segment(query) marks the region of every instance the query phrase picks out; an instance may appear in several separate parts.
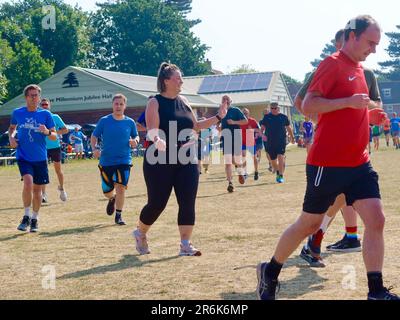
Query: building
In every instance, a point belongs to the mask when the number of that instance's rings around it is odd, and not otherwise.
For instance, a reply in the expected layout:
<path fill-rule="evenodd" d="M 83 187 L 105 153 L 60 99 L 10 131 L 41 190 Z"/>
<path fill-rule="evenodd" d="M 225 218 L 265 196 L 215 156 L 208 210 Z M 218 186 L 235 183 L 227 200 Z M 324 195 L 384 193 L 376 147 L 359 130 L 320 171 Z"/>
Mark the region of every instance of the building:
<path fill-rule="evenodd" d="M 145 108 L 149 96 L 157 94 L 156 77 L 147 76 L 100 70 L 72 67 L 66 68 L 39 84 L 42 89 L 42 97 L 48 98 L 51 102 L 53 112 L 59 114 L 63 119 L 65 123 L 74 123 L 82 125 L 97 122 L 99 118 L 111 112 L 111 102 L 114 94 L 121 93 L 128 97 L 126 114 L 136 120 Z M 196 77 L 185 77 L 182 94 L 187 98 L 191 106 L 195 109 L 200 109 L 207 114 L 215 114 L 223 95 L 228 93 L 232 98 L 234 105 L 240 107 L 248 107 L 255 118 L 261 118 L 263 109 L 273 102 L 278 102 L 281 106 L 282 112 L 290 116 L 293 103 L 280 72 L 272 72 L 224 75 L 216 75 Z M 14 109 L 25 104 L 25 100 L 22 94 L 0 106 L 0 130 L 4 132 L 8 128 L 11 114 Z"/>
<path fill-rule="evenodd" d="M 400 115 L 400 81 L 393 81 L 391 82 L 387 81 L 383 81 L 379 82 L 379 88 L 383 105 L 383 107 L 386 113 L 388 113 L 390 118 L 393 112 L 397 113 L 397 115 Z"/>

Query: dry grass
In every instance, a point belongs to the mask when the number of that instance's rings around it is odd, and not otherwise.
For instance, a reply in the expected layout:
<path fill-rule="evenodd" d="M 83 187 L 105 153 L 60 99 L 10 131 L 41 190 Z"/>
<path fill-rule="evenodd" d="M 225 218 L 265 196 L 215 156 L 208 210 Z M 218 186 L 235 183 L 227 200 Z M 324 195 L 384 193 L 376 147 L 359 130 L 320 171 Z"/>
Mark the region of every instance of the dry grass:
<path fill-rule="evenodd" d="M 149 234 L 152 253 L 147 256 L 138 256 L 130 233 L 146 200 L 146 191 L 139 159 L 134 163 L 124 214 L 128 227 L 114 226 L 113 219 L 105 214 L 106 201 L 102 197 L 96 161 L 71 162 L 64 167 L 69 201 L 63 204 L 58 198 L 53 167 L 51 171 L 51 184 L 48 189 L 50 203 L 41 209 L 40 234 L 22 233 L 15 230 L 22 216 L 21 189 L 17 167 L 0 168 L 0 297 L 6 299 L 255 299 L 256 276 L 255 267 L 259 261 L 269 259 L 281 233 L 299 215 L 305 188 L 305 150 L 293 149 L 287 153 L 287 182 L 282 185 L 275 184 L 273 175 L 261 169 L 261 178 L 257 183 L 250 178 L 245 186 L 237 186 L 235 194 L 228 194 L 222 165 L 212 166 L 210 175 L 202 175 L 197 202 L 197 222 L 193 242 L 204 253 L 201 258 L 178 257 L 179 239 L 176 223 L 177 217 L 177 204 L 173 195 L 168 206 Z M 361 254 L 324 254 L 328 266 L 324 269 L 309 269 L 295 252 L 286 265 L 281 276 L 282 283 L 280 299 L 365 299 L 367 288 Z M 374 166 L 380 174 L 381 189 L 387 217 L 386 230 L 386 256 L 384 274 L 387 283 L 400 286 L 400 210 L 399 197 L 400 171 L 399 167 L 400 151 L 384 149 L 372 156 Z M 343 290 L 342 281 L 345 275 L 342 271 L 345 266 L 355 266 L 357 290 Z M 48 265 L 54 266 L 57 278 L 55 289 L 42 289 L 42 281 L 45 275 L 41 268 Z M 335 241 L 342 237 L 343 227 L 342 219 L 338 218 L 333 224 L 326 237 L 325 244 Z"/>

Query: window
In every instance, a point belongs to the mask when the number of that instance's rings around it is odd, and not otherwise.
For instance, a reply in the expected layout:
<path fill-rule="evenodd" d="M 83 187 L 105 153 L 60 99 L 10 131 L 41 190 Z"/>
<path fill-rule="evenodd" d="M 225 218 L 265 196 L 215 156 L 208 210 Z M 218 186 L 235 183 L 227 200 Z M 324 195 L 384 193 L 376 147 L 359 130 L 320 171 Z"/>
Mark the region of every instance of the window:
<path fill-rule="evenodd" d="M 390 106 L 386 106 L 386 112 L 391 113 L 393 112 L 393 105 L 388 105 Z"/>

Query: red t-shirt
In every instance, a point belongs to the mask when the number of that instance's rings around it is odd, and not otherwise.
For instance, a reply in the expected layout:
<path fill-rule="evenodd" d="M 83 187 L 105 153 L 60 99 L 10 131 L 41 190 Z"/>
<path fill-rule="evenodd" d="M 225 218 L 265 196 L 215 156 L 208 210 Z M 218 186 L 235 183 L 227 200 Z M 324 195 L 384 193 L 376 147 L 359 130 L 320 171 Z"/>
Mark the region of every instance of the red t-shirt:
<path fill-rule="evenodd" d="M 369 114 L 367 108 L 359 109 L 346 108 L 341 110 L 331 112 L 319 115 L 317 129 L 315 133 L 315 139 L 307 158 L 307 164 L 316 166 L 327 167 L 354 167 L 359 166 L 369 161 L 369 156 L 366 150 L 369 140 Z M 369 95 L 368 88 L 365 78 L 363 69 L 360 63 L 353 62 L 347 55 L 340 51 L 325 59 L 320 65 L 307 92 L 317 92 L 321 93 L 323 98 L 330 99 L 336 99 L 350 97 L 356 94 L 365 94 Z"/>
<path fill-rule="evenodd" d="M 260 128 L 259 127 L 258 122 L 253 118 L 249 117 L 248 120 L 248 124 L 244 125 L 241 126 L 242 132 L 242 145 L 244 146 L 251 147 L 255 145 L 254 133 L 254 129 Z"/>

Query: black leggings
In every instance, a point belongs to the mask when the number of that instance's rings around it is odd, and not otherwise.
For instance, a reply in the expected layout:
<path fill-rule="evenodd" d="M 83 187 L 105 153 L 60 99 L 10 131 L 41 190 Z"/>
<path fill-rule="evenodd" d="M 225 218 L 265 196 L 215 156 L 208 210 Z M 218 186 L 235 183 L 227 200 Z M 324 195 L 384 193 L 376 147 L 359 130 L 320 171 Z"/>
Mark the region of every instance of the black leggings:
<path fill-rule="evenodd" d="M 144 156 L 143 168 L 144 176 L 147 188 L 148 198 L 148 202 L 141 212 L 140 221 L 147 225 L 153 225 L 167 205 L 173 187 L 179 207 L 178 218 L 178 226 L 193 226 L 195 223 L 195 202 L 197 193 L 199 178 L 199 173 L 197 164 L 158 164 L 152 165 L 148 163 Z"/>

